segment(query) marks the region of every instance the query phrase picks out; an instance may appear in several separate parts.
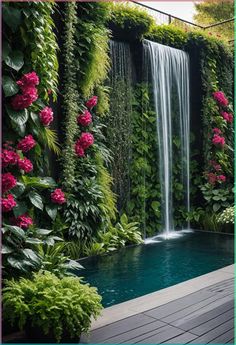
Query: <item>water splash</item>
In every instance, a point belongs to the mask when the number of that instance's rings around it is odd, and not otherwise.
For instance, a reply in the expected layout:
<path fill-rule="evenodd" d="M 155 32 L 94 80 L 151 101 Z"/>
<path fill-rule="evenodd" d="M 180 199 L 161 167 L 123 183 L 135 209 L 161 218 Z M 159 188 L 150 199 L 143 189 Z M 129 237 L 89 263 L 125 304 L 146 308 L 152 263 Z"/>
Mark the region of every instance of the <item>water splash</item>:
<path fill-rule="evenodd" d="M 180 141 L 180 152 L 179 161 L 181 165 L 181 179 L 184 189 L 184 203 L 185 211 L 190 212 L 190 195 L 189 172 L 189 107 L 189 59 L 188 54 L 180 50 L 176 49 L 146 40 L 144 40 L 144 49 L 145 63 L 150 64 L 152 79 L 153 92 L 157 123 L 158 146 L 159 154 L 159 164 L 161 187 L 161 199 L 164 235 L 165 239 L 173 236 L 174 224 L 174 219 L 173 214 L 174 210 L 173 203 L 173 195 L 174 191 L 173 184 L 173 132 Z"/>

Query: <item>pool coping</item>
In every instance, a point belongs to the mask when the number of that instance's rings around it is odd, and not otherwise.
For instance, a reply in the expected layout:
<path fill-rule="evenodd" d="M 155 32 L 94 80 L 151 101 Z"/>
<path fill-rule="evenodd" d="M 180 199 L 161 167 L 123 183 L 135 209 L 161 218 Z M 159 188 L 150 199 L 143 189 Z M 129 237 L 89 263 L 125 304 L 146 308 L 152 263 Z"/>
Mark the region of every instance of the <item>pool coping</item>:
<path fill-rule="evenodd" d="M 235 269 L 235 265 L 233 264 L 203 275 L 194 278 L 172 286 L 157 291 L 110 307 L 103 309 L 100 317 L 92 321 L 91 330 L 99 328 L 115 322 L 160 306 L 173 301 L 177 299 L 193 293 L 207 287 L 212 285 L 234 277 Z"/>

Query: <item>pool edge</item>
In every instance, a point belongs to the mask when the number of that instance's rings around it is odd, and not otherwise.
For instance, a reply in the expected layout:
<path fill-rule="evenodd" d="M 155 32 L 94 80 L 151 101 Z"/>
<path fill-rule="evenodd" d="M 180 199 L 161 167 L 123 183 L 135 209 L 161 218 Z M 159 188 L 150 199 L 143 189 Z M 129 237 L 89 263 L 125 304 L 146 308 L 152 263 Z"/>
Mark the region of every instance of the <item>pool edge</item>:
<path fill-rule="evenodd" d="M 92 330 L 105 326 L 109 324 L 151 309 L 155 308 L 179 298 L 186 296 L 214 284 L 234 277 L 234 264 L 233 264 L 214 271 L 191 279 L 177 284 L 137 298 L 124 302 L 115 305 L 104 309 L 101 316 L 97 320 L 93 320 L 92 324 L 91 329 Z"/>

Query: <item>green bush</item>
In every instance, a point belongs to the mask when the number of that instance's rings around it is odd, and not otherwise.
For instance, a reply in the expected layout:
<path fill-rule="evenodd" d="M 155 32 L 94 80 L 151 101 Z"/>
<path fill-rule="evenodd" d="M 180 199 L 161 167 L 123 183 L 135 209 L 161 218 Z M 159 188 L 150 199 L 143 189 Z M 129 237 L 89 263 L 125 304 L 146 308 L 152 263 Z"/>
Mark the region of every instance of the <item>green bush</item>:
<path fill-rule="evenodd" d="M 81 284 L 80 279 L 76 277 L 66 277 L 61 280 L 49 272 L 45 272 L 44 274 L 40 273 L 35 274 L 31 280 L 22 278 L 18 281 L 13 280 L 7 281 L 3 291 L 3 310 L 4 320 L 9 321 L 13 324 L 17 323 L 22 330 L 28 322 L 33 327 L 39 328 L 46 335 L 53 331 L 56 341 L 59 342 L 66 331 L 72 339 L 80 336 L 81 332 L 87 332 L 91 324 L 91 317 L 97 317 L 102 309 L 101 298 L 97 293 L 97 289 L 85 284 Z"/>
<path fill-rule="evenodd" d="M 158 43 L 170 46 L 176 48 L 182 49 L 185 47 L 187 40 L 187 33 L 180 29 L 172 26 L 166 25 L 156 26 L 158 25 L 153 25 L 150 30 L 145 37 L 145 38 Z"/>
<path fill-rule="evenodd" d="M 224 224 L 234 224 L 235 218 L 235 208 L 236 207 L 232 206 L 227 208 L 218 216 L 217 221 L 217 223 Z"/>
<path fill-rule="evenodd" d="M 145 34 L 149 32 L 151 26 L 154 22 L 153 18 L 144 10 L 137 9 L 136 7 L 131 6 L 127 6 L 127 4 L 114 4 L 112 8 L 112 12 L 111 17 L 108 23 L 108 27 L 112 30 L 113 36 L 116 38 L 127 40 L 141 39 Z"/>

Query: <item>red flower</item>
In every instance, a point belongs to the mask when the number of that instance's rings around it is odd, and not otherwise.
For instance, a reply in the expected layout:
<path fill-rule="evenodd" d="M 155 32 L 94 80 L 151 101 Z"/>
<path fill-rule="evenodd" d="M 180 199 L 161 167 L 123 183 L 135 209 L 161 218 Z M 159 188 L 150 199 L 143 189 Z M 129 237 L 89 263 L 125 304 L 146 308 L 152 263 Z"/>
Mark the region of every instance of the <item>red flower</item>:
<path fill-rule="evenodd" d="M 33 170 L 33 166 L 32 162 L 28 159 L 26 158 L 22 158 L 24 159 L 19 159 L 18 161 L 18 165 L 19 169 L 23 170 L 26 173 L 31 172 Z"/>
<path fill-rule="evenodd" d="M 2 198 L 2 211 L 5 212 L 10 212 L 16 205 L 16 203 L 12 194 L 8 194 L 6 198 Z"/>
<path fill-rule="evenodd" d="M 81 135 L 80 139 L 77 141 L 84 150 L 91 146 L 94 142 L 94 138 L 92 134 L 91 133 L 87 133 L 83 132 Z"/>
<path fill-rule="evenodd" d="M 222 175 L 218 175 L 220 176 L 217 176 L 217 180 L 223 182 L 227 181 L 226 180 L 226 176 Z"/>
<path fill-rule="evenodd" d="M 22 89 L 23 94 L 18 94 L 13 97 L 11 103 L 13 109 L 16 110 L 21 110 L 27 108 L 32 105 L 33 102 L 37 100 L 38 96 L 37 90 L 35 87 L 29 86 L 23 86 Z"/>
<path fill-rule="evenodd" d="M 44 126 L 48 126 L 53 120 L 53 112 L 51 108 L 49 107 L 45 107 L 44 109 L 40 111 L 40 115 L 39 113 L 40 119 L 41 121 Z"/>
<path fill-rule="evenodd" d="M 75 150 L 76 154 L 80 157 L 84 157 L 85 156 L 85 152 L 84 150 L 81 146 L 78 140 L 77 143 L 75 145 Z"/>
<path fill-rule="evenodd" d="M 32 225 L 33 225 L 33 221 L 31 217 L 26 214 L 19 216 L 18 217 L 13 219 L 13 221 L 15 225 L 20 227 L 23 228 L 27 228 Z"/>
<path fill-rule="evenodd" d="M 89 126 L 87 125 L 91 124 L 92 120 L 92 116 L 88 110 L 85 110 L 82 114 L 78 116 L 77 120 L 78 124 L 82 125 L 83 126 Z"/>
<path fill-rule="evenodd" d="M 19 87 L 21 88 L 25 86 L 35 86 L 39 84 L 39 78 L 36 73 L 34 71 L 23 75 L 21 79 L 18 82 L 17 80 L 17 85 L 21 86 Z"/>
<path fill-rule="evenodd" d="M 27 152 L 31 150 L 36 144 L 36 143 L 32 135 L 27 135 L 29 136 L 25 136 L 22 140 L 21 139 L 17 146 L 18 151 L 19 150 L 22 150 L 22 152 Z"/>
<path fill-rule="evenodd" d="M 220 129 L 218 128 L 213 128 L 213 132 L 216 134 L 221 134 L 222 133 Z"/>
<path fill-rule="evenodd" d="M 214 185 L 217 179 L 217 178 L 216 174 L 212 173 L 208 173 L 207 175 L 208 179 L 208 182 L 213 185 Z"/>
<path fill-rule="evenodd" d="M 222 117 L 228 122 L 232 123 L 233 119 L 233 115 L 230 113 L 225 112 L 221 112 Z"/>
<path fill-rule="evenodd" d="M 8 150 L 4 149 L 3 150 L 1 155 L 2 163 L 2 164 L 4 168 L 8 166 L 9 165 L 15 165 L 17 163 L 19 156 L 18 154 L 13 151 Z"/>
<path fill-rule="evenodd" d="M 10 173 L 9 172 L 7 173 L 2 174 L 2 189 L 3 193 L 4 193 L 9 190 L 16 186 L 17 181 L 14 176 Z"/>
<path fill-rule="evenodd" d="M 222 91 L 216 91 L 218 92 L 214 92 L 213 95 L 214 99 L 222 106 L 227 106 L 229 102 L 228 103 L 228 99 L 227 99 Z"/>
<path fill-rule="evenodd" d="M 62 204 L 66 202 L 65 196 L 64 192 L 61 189 L 57 188 L 59 189 L 55 189 L 54 192 L 51 193 L 51 198 L 52 202 L 58 204 Z"/>
<path fill-rule="evenodd" d="M 220 137 L 219 135 L 215 134 L 212 140 L 212 142 L 214 145 L 218 145 L 223 147 L 225 143 L 225 141 L 224 137 Z"/>
<path fill-rule="evenodd" d="M 91 109 L 98 104 L 97 103 L 98 97 L 96 96 L 91 97 L 85 104 L 87 108 Z"/>

